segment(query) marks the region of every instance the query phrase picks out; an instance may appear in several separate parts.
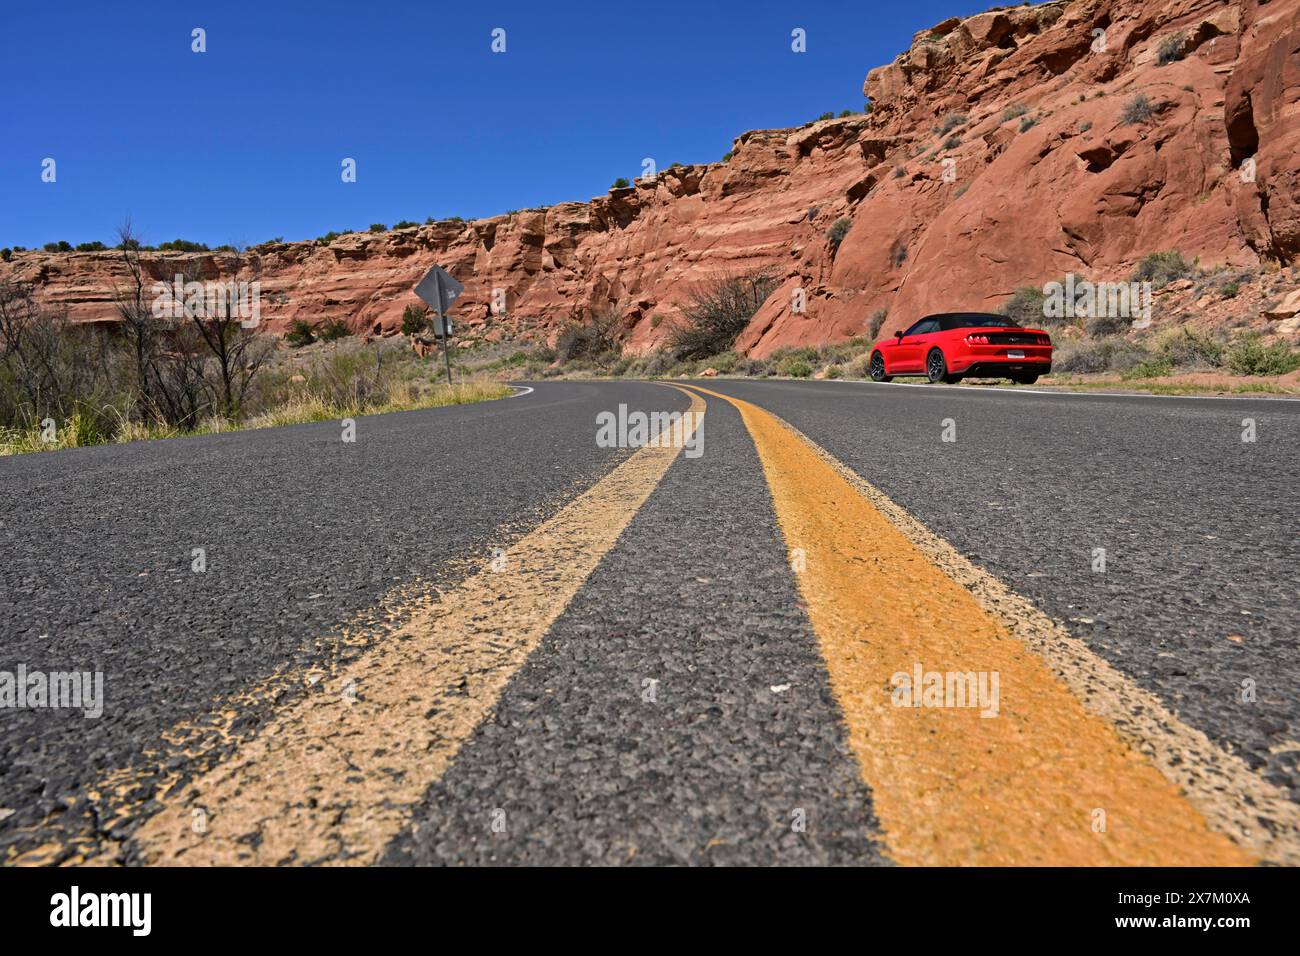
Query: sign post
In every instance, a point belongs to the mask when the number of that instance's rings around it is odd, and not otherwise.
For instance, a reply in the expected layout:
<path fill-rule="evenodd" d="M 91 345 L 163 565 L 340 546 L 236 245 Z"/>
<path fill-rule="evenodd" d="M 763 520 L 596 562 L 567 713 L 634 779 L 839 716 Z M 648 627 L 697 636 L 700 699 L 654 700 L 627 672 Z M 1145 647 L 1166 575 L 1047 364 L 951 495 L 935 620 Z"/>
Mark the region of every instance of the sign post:
<path fill-rule="evenodd" d="M 415 287 L 414 291 L 432 310 L 435 334 L 442 342 L 446 367 L 448 383 L 452 385 L 452 377 L 449 352 L 452 323 L 448 313 L 454 302 L 463 291 L 463 285 L 439 266 L 434 266 Z"/>

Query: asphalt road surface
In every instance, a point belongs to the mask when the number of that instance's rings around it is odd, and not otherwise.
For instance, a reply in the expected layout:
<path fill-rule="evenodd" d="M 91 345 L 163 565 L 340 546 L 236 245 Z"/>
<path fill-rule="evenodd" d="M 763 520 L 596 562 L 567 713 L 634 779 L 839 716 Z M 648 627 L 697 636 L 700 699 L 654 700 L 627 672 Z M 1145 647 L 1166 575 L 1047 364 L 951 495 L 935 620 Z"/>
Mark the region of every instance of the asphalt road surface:
<path fill-rule="evenodd" d="M 1036 864 L 1300 863 L 1300 542 L 1296 517 L 1300 402 L 1129 397 L 871 383 L 705 380 L 687 383 L 545 382 L 501 402 L 361 418 L 351 443 L 333 423 L 0 458 L 0 862 L 7 864 Z M 686 413 L 682 427 L 660 441 L 598 442 L 601 416 L 622 411 Z M 33 693 L 34 682 L 73 672 L 87 675 L 78 701 Z"/>

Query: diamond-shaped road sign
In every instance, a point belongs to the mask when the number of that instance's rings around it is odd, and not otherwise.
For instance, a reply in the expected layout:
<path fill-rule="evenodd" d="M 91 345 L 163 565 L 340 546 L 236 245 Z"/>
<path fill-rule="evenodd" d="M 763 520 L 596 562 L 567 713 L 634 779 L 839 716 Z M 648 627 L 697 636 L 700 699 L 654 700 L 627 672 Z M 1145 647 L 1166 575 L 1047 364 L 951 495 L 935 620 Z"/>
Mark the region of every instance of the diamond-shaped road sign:
<path fill-rule="evenodd" d="M 463 291 L 463 285 L 439 266 L 434 266 L 416 286 L 414 290 L 419 297 L 430 306 L 434 314 L 434 324 L 435 334 L 442 343 L 447 374 L 448 384 L 453 383 L 449 350 L 452 330 L 450 320 L 447 314 L 457 298 Z"/>
<path fill-rule="evenodd" d="M 417 295 L 430 306 L 431 310 L 440 317 L 445 317 L 464 288 L 460 282 L 439 266 L 434 266 L 416 286 L 414 290 Z"/>

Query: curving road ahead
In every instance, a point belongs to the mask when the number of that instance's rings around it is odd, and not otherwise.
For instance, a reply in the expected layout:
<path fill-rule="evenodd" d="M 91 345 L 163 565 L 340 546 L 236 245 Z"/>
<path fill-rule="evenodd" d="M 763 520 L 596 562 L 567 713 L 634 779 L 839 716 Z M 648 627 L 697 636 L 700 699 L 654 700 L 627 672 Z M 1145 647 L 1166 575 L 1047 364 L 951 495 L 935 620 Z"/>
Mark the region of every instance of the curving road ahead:
<path fill-rule="evenodd" d="M 350 444 L 336 422 L 0 459 L 0 608 L 9 627 L 0 657 L 0 861 L 7 863 L 597 863 L 601 864 L 1218 863 L 1300 862 L 1299 559 L 1296 513 L 1300 404 L 1285 401 L 1144 398 L 862 383 L 712 380 L 686 383 L 545 382 L 502 402 L 362 418 Z M 626 410 L 702 413 L 698 458 L 673 447 L 600 447 L 597 416 Z M 103 675 L 102 714 L 11 698 L 20 667 L 25 675 L 75 671 Z"/>

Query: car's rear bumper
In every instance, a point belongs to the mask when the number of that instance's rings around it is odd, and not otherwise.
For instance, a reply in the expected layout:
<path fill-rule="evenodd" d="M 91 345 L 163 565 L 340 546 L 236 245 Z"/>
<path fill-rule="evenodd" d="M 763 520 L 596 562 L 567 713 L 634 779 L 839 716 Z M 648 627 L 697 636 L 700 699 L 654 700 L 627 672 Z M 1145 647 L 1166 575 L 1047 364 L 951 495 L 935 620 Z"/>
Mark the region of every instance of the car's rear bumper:
<path fill-rule="evenodd" d="M 1053 349 L 1050 344 L 961 343 L 963 347 L 954 348 L 946 357 L 949 370 L 955 374 L 1003 376 L 1014 370 L 1018 372 L 1043 367 L 1039 374 L 1045 374 L 1051 364 Z M 1010 352 L 1018 352 L 1014 357 Z"/>
<path fill-rule="evenodd" d="M 950 368 L 953 373 L 971 377 L 1003 377 L 1015 374 L 1030 374 L 1045 375 L 1051 372 L 1051 359 L 983 359 L 974 361 L 963 368 Z"/>

